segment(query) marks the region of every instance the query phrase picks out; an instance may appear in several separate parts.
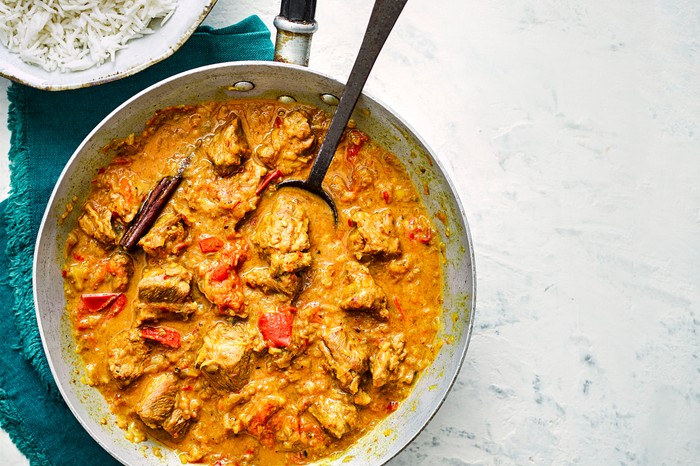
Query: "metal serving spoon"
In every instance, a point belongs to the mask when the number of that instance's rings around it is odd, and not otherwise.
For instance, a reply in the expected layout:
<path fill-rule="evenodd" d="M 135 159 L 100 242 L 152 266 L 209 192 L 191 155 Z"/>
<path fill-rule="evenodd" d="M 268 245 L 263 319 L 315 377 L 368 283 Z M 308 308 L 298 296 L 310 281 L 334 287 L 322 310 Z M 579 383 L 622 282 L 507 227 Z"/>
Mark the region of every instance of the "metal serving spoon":
<path fill-rule="evenodd" d="M 333 158 L 339 142 L 373 66 L 381 50 L 406 3 L 408 0 L 376 0 L 369 21 L 357 58 L 352 69 L 340 101 L 307 179 L 303 180 L 286 180 L 279 183 L 278 188 L 291 187 L 301 188 L 320 197 L 329 205 L 333 212 L 336 224 L 339 216 L 333 198 L 322 188 L 322 183 Z"/>

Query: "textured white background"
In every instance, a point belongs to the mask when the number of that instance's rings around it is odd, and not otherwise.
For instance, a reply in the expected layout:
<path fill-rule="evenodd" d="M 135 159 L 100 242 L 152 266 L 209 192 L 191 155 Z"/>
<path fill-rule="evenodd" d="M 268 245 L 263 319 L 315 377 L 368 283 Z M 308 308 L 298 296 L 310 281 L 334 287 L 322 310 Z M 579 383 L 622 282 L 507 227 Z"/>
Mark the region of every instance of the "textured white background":
<path fill-rule="evenodd" d="M 455 182 L 467 213 L 475 244 L 478 285 L 476 322 L 470 348 L 457 383 L 433 421 L 391 465 L 686 465 L 700 462 L 700 134 L 700 2 L 676 0 L 545 0 L 413 1 L 407 6 L 368 82 L 367 91 L 403 116 L 433 148 Z M 316 11 L 320 27 L 314 39 L 310 67 L 343 80 L 347 77 L 372 6 L 369 0 L 321 0 Z M 257 13 L 271 28 L 279 2 L 220 0 L 206 23 L 220 27 Z M 8 132 L 0 127 L 0 187 L 6 197 Z M 0 446 L 2 464 L 26 464 L 6 439 Z M 6 81 L 0 80 L 0 119 L 7 118 Z"/>

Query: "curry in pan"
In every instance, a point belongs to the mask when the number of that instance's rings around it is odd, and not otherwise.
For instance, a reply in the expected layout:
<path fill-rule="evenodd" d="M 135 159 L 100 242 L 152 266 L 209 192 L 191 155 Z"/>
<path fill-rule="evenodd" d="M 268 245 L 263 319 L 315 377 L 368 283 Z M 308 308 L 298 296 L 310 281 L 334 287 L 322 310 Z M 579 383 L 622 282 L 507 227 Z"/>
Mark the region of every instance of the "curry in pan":
<path fill-rule="evenodd" d="M 339 209 L 337 225 L 329 208 L 313 195 L 292 188 L 276 189 L 280 179 L 305 177 L 331 118 L 314 107 L 268 100 L 241 100 L 169 108 L 156 112 L 141 134 L 113 140 L 104 150 L 113 154 L 112 162 L 99 170 L 66 245 L 66 259 L 63 269 L 67 307 L 78 352 L 85 365 L 85 382 L 100 390 L 127 438 L 136 442 L 150 437 L 178 451 L 183 462 L 227 465 L 308 463 L 341 452 L 394 411 L 410 392 L 416 378 L 435 356 L 442 299 L 440 243 L 416 191 L 399 160 L 351 124 L 346 131 L 325 182 Z M 142 218 L 153 188 L 173 173 L 181 174 L 171 196 L 146 229 L 134 235 L 129 227 Z"/>

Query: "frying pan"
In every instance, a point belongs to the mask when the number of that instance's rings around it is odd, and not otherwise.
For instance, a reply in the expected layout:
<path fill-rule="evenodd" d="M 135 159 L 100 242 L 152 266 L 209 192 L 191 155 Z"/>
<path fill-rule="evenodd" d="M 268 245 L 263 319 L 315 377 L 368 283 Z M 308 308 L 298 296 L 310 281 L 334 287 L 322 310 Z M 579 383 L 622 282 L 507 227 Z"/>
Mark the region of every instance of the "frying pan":
<path fill-rule="evenodd" d="M 105 401 L 97 390 L 80 382 L 84 367 L 75 352 L 66 307 L 61 273 L 64 246 L 69 232 L 77 226 L 78 208 L 61 221 L 66 205 L 76 197 L 80 206 L 87 196 L 94 173 L 109 162 L 109 156 L 98 150 L 113 138 L 139 132 L 156 110 L 170 106 L 214 100 L 250 98 L 292 99 L 313 105 L 332 113 L 344 86 L 329 76 L 289 63 L 251 61 L 218 64 L 195 69 L 164 80 L 135 95 L 107 116 L 85 139 L 72 156 L 59 177 L 44 214 L 35 249 L 33 278 L 35 306 L 40 333 L 51 371 L 65 401 L 83 427 L 104 449 L 125 465 L 181 464 L 176 452 L 163 447 L 161 458 L 151 454 L 151 447 L 161 446 L 151 441 L 135 444 L 125 439 L 123 431 L 117 427 Z M 472 331 L 476 283 L 473 248 L 466 217 L 454 187 L 440 161 L 408 123 L 373 97 L 361 94 L 352 117 L 359 128 L 396 155 L 406 168 L 444 244 L 443 277 L 444 308 L 438 337 L 443 343 L 434 361 L 419 377 L 411 394 L 398 409 L 342 454 L 318 463 L 350 465 L 384 464 L 402 450 L 425 426 L 440 407 L 457 376 L 466 353 Z"/>

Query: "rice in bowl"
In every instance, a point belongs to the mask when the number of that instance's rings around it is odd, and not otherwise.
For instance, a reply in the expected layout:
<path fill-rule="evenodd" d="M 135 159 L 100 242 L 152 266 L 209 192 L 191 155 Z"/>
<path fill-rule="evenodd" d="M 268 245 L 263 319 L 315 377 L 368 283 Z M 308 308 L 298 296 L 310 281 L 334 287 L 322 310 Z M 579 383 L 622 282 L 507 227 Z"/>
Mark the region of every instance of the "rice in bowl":
<path fill-rule="evenodd" d="M 108 61 L 114 61 L 116 52 L 126 46 L 129 41 L 154 32 L 154 22 L 165 23 L 175 11 L 177 0 L 11 0 L 4 0 L 0 5 L 0 42 L 12 52 L 17 53 L 24 62 L 37 65 L 47 71 L 71 72 L 85 70 Z"/>

